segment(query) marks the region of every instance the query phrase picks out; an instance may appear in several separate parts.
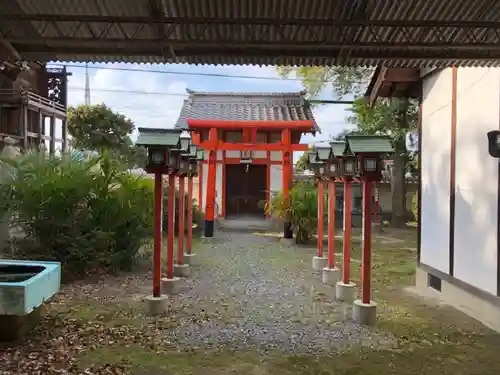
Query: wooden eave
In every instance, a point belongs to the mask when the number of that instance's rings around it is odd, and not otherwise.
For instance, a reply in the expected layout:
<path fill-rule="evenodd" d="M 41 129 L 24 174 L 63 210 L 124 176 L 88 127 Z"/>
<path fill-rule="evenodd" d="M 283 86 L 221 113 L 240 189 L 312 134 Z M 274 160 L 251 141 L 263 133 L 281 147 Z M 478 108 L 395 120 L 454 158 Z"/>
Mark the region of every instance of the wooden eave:
<path fill-rule="evenodd" d="M 418 98 L 421 79 L 420 74 L 420 69 L 416 68 L 398 68 L 378 67 L 373 74 L 371 81 L 365 94 L 369 101 L 370 105 L 373 105 L 378 97 L 391 98 L 391 97 L 404 98 Z"/>

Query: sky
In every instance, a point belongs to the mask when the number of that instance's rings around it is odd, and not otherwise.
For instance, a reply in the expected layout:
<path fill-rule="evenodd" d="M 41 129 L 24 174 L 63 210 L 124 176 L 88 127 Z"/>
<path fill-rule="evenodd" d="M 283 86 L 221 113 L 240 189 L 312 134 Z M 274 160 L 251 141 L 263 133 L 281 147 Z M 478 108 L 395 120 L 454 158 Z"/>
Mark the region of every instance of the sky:
<path fill-rule="evenodd" d="M 89 77 L 91 97 L 91 104 L 104 103 L 113 110 L 123 114 L 131 119 L 137 127 L 169 128 L 173 127 L 178 117 L 183 101 L 187 97 L 186 88 L 200 91 L 231 92 L 294 92 L 302 89 L 300 80 L 294 79 L 282 79 L 276 72 L 275 67 L 241 66 L 199 66 L 183 64 L 153 65 L 119 64 L 90 64 L 89 69 Z M 314 108 L 314 116 L 323 133 L 314 136 L 304 135 L 301 142 L 311 144 L 327 140 L 349 126 L 346 121 L 348 114 L 346 105 L 334 104 L 325 104 Z M 85 68 L 83 64 L 70 64 L 66 67 L 72 74 L 68 79 L 68 95 L 69 105 L 75 106 L 84 103 Z M 324 99 L 337 99 L 332 91 L 331 87 L 327 87 L 319 98 Z M 294 153 L 294 160 L 297 160 L 301 153 Z M 126 71 L 122 69 L 144 70 L 142 71 Z M 131 139 L 137 138 L 135 132 Z"/>

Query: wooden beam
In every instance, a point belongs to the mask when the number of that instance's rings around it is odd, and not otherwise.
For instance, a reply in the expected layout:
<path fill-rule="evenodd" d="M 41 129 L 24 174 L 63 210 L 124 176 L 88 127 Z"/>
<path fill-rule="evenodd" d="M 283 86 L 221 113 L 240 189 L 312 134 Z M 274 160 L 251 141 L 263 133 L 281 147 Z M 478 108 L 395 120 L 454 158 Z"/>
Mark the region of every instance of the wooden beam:
<path fill-rule="evenodd" d="M 374 105 L 379 93 L 379 91 L 384 82 L 386 73 L 388 68 L 382 67 L 379 72 L 370 94 L 369 99 L 369 104 L 370 106 Z"/>
<path fill-rule="evenodd" d="M 385 75 L 385 81 L 392 82 L 407 82 L 405 83 L 414 82 L 420 80 L 420 74 L 419 69 L 415 68 L 387 68 Z"/>
<path fill-rule="evenodd" d="M 265 144 L 265 143 L 260 144 L 246 143 L 229 143 L 222 141 L 218 141 L 216 146 L 217 150 L 228 151 L 285 151 L 285 145 L 280 142 L 278 143 Z M 307 151 L 310 147 L 306 144 L 291 144 L 291 151 Z M 199 146 L 205 149 L 210 149 L 214 147 L 210 141 L 201 141 Z"/>
<path fill-rule="evenodd" d="M 313 128 L 313 124 L 312 120 L 286 121 L 237 121 L 215 120 L 203 120 L 189 119 L 185 119 L 190 131 L 191 130 L 195 130 L 215 128 L 227 130 L 238 130 L 246 128 L 257 128 L 261 130 L 276 130 L 291 129 L 312 132 Z"/>

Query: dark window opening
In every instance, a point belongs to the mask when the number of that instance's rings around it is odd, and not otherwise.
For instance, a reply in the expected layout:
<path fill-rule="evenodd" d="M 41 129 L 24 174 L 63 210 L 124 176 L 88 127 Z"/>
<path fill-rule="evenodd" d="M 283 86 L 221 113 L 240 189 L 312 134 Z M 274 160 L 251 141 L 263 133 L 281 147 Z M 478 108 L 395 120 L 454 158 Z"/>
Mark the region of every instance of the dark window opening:
<path fill-rule="evenodd" d="M 428 274 L 428 286 L 433 289 L 439 292 L 441 292 L 442 280 L 438 277 L 431 274 Z"/>

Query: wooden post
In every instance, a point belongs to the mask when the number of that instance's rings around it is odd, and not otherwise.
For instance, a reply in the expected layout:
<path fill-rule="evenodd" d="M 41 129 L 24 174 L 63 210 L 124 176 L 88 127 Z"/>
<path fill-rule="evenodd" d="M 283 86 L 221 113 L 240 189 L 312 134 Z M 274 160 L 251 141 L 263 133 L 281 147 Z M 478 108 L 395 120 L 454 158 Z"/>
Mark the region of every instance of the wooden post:
<path fill-rule="evenodd" d="M 63 119 L 62 122 L 62 153 L 66 153 L 68 150 L 68 138 L 67 123 L 66 119 Z"/>
<path fill-rule="evenodd" d="M 38 115 L 38 143 L 39 145 L 43 145 L 45 146 L 44 140 L 42 137 L 45 133 L 44 118 L 43 114 L 41 110 L 39 110 Z"/>
<path fill-rule="evenodd" d="M 282 129 L 282 141 L 284 149 L 282 156 L 282 186 L 283 196 L 285 203 L 285 207 L 290 205 L 290 185 L 292 177 L 292 173 L 291 146 L 291 133 L 290 129 Z M 284 225 L 284 238 L 289 239 L 293 238 L 293 232 L 291 226 L 290 218 L 286 218 Z"/>
<path fill-rule="evenodd" d="M 321 258 L 323 257 L 323 245 L 324 233 L 323 235 L 324 229 L 324 181 L 318 178 L 317 187 L 317 193 L 318 215 L 317 241 L 317 256 Z"/>
<path fill-rule="evenodd" d="M 206 198 L 205 207 L 205 220 L 204 237 L 213 237 L 214 233 L 214 227 L 215 211 L 214 213 L 215 206 L 216 174 L 217 148 L 216 149 L 217 141 L 217 128 L 211 128 L 209 132 L 209 140 L 211 147 L 209 150 L 208 169 L 207 182 Z"/>
<path fill-rule="evenodd" d="M 52 116 L 50 116 L 50 137 L 51 137 L 49 149 L 51 155 L 54 155 L 55 153 L 55 137 L 56 139 L 55 132 L 55 118 L 52 114 Z"/>
<path fill-rule="evenodd" d="M 350 284 L 350 260 L 351 238 L 352 216 L 352 188 L 351 181 L 345 178 L 344 183 L 344 214 L 343 221 L 344 227 L 343 250 L 342 282 L 345 284 Z"/>
<path fill-rule="evenodd" d="M 175 198 L 175 174 L 170 172 L 168 179 L 168 206 L 167 211 L 168 229 L 167 238 L 167 279 L 174 279 L 174 235 L 175 227 L 174 223 L 175 217 L 175 208 L 174 204 Z"/>
<path fill-rule="evenodd" d="M 29 114 L 27 105 L 23 105 L 21 106 L 22 116 L 22 124 L 21 126 L 23 139 L 22 142 L 22 147 L 25 152 L 28 148 L 28 130 Z"/>
<path fill-rule="evenodd" d="M 371 229 L 371 208 L 372 186 L 372 182 L 367 180 L 362 182 L 363 190 L 363 218 L 362 229 L 363 233 L 362 256 L 361 283 L 361 288 L 362 304 L 369 304 L 371 300 Z"/>
<path fill-rule="evenodd" d="M 154 268 L 153 273 L 153 297 L 160 297 L 161 293 L 160 284 L 161 286 L 161 262 L 162 240 L 162 218 L 163 212 L 162 208 L 163 204 L 163 179 L 161 173 L 155 173 L 155 191 L 154 214 L 154 249 L 153 264 Z"/>
<path fill-rule="evenodd" d="M 192 236 L 193 216 L 192 217 L 193 210 L 192 204 L 193 196 L 192 198 L 193 192 L 193 177 L 189 175 L 188 179 L 187 194 L 187 236 L 186 253 L 191 255 L 192 247 Z"/>
<path fill-rule="evenodd" d="M 178 226 L 178 236 L 177 259 L 177 264 L 181 265 L 183 264 L 184 244 L 185 229 L 184 226 L 185 221 L 184 217 L 185 205 L 185 176 L 179 176 L 179 204 L 178 211 L 179 209 L 178 218 L 179 223 Z"/>
<path fill-rule="evenodd" d="M 329 210 L 328 231 L 328 268 L 335 268 L 335 255 L 334 250 L 335 244 L 334 246 L 335 236 L 335 201 L 336 197 L 335 184 L 334 180 L 330 180 L 328 185 L 329 189 L 328 196 L 328 201 L 329 205 L 328 210 Z"/>

